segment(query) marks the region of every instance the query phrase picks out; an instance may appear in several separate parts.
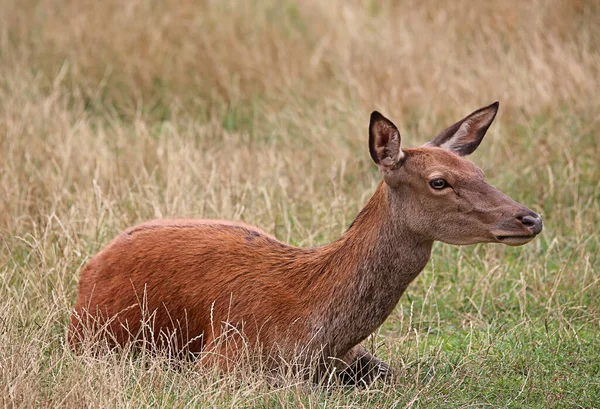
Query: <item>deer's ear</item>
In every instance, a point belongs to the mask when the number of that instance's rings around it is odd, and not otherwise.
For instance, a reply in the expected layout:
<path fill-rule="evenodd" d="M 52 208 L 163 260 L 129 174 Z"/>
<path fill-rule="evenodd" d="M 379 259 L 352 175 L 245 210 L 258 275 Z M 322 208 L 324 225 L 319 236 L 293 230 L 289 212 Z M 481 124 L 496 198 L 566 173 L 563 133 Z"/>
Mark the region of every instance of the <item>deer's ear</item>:
<path fill-rule="evenodd" d="M 369 146 L 370 154 L 374 162 L 383 170 L 390 170 L 395 167 L 398 162 L 405 156 L 401 149 L 401 139 L 400 134 L 396 126 L 379 112 L 373 111 L 370 118 L 369 133 Z"/>
<path fill-rule="evenodd" d="M 433 140 L 426 145 L 440 147 L 454 152 L 461 156 L 466 156 L 474 152 L 481 142 L 485 134 L 495 117 L 498 110 L 499 102 L 494 102 L 493 104 L 479 109 L 457 122 L 438 134 Z"/>

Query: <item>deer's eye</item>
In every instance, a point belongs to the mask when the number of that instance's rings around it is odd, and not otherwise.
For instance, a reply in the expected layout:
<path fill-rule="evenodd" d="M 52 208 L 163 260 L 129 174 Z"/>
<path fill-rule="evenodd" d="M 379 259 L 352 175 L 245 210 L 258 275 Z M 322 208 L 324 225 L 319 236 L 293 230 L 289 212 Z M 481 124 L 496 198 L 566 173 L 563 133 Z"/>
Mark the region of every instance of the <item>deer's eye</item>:
<path fill-rule="evenodd" d="M 432 188 L 437 190 L 441 190 L 449 186 L 446 180 L 439 178 L 437 178 L 432 180 L 429 183 Z"/>

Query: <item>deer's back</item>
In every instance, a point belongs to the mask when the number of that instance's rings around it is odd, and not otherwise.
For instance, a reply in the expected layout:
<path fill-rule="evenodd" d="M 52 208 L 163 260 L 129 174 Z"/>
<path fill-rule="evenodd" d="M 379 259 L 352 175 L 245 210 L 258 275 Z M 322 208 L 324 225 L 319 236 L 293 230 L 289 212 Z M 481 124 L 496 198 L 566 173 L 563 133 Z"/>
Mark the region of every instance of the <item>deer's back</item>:
<path fill-rule="evenodd" d="M 287 273 L 298 267 L 305 255 L 305 250 L 283 244 L 273 237 L 249 225 L 211 220 L 166 220 L 149 222 L 126 230 L 91 260 L 81 273 L 78 296 L 71 322 L 71 334 L 83 338 L 84 326 L 91 328 L 90 321 L 97 320 L 97 325 L 108 325 L 112 336 L 119 345 L 142 336 L 140 321 L 144 318 L 154 337 L 161 333 L 176 333 L 179 348 L 195 338 L 188 346 L 193 351 L 199 351 L 207 341 L 219 333 L 219 324 L 225 321 L 234 325 L 244 323 L 243 333 L 250 339 L 254 339 L 257 332 L 261 330 L 261 342 L 268 343 L 278 330 L 269 328 L 282 323 L 301 322 L 305 314 L 296 295 L 285 278 Z"/>

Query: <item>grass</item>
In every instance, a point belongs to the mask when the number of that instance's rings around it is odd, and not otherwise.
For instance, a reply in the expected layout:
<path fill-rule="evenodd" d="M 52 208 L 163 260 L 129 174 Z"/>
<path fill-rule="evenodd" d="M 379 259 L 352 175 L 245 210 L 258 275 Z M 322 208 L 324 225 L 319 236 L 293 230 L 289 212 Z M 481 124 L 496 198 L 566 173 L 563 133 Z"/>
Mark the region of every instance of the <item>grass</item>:
<path fill-rule="evenodd" d="M 0 20 L 0 399 L 4 407 L 524 407 L 529 408 L 600 407 L 600 233 L 600 23 L 600 7 L 587 1 L 472 2 L 356 1 L 159 2 L 4 0 Z M 367 152 L 368 114 L 377 108 L 398 124 L 404 146 L 419 146 L 448 124 L 495 100 L 501 100 L 500 114 L 472 159 L 485 170 L 489 182 L 544 216 L 545 230 L 535 241 L 519 249 L 487 244 L 460 248 L 436 243 L 430 264 L 411 286 L 382 328 L 368 343 L 391 363 L 398 376 L 393 385 L 376 384 L 367 389 L 311 389 L 291 379 L 275 387 L 260 374 L 240 369 L 241 376 L 221 377 L 192 363 L 174 363 L 160 358 L 113 352 L 101 357 L 73 355 L 65 343 L 66 323 L 75 298 L 78 273 L 87 260 L 122 229 L 144 220 L 161 217 L 195 217 L 243 220 L 298 246 L 313 246 L 333 241 L 344 231 L 373 192 L 380 177 Z"/>

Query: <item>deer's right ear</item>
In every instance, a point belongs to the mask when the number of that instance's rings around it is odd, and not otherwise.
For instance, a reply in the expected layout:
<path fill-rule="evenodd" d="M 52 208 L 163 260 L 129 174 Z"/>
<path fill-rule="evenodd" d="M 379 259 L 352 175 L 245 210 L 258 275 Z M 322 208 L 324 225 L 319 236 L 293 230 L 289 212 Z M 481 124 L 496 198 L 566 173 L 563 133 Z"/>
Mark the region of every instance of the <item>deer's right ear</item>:
<path fill-rule="evenodd" d="M 490 105 L 479 109 L 449 127 L 440 133 L 430 142 L 425 146 L 434 146 L 443 148 L 454 152 L 460 156 L 466 156 L 472 153 L 480 144 L 485 134 L 495 117 L 498 110 L 499 103 L 495 102 Z"/>
<path fill-rule="evenodd" d="M 401 149 L 401 139 L 400 134 L 396 126 L 379 112 L 373 111 L 370 118 L 369 133 L 369 146 L 370 154 L 374 162 L 383 170 L 390 170 L 394 168 L 398 162 L 402 160 L 404 154 Z"/>

